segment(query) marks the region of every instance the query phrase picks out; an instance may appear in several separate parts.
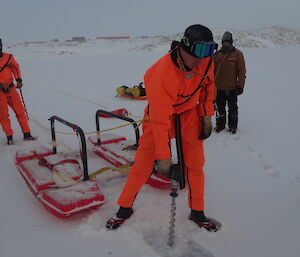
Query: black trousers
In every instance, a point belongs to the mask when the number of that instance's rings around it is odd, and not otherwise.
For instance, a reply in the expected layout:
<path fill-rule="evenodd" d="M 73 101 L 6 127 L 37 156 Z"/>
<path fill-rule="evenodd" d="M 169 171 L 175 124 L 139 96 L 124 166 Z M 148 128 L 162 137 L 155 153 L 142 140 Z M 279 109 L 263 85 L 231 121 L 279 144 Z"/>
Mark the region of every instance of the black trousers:
<path fill-rule="evenodd" d="M 226 122 L 226 103 L 228 106 L 228 124 L 229 128 L 233 128 L 236 129 L 238 124 L 238 112 L 237 99 L 237 95 L 235 94 L 235 90 L 227 91 L 222 91 L 218 90 L 217 93 L 217 97 L 216 101 L 218 114 L 216 118 L 216 124 L 218 128 L 225 128 Z"/>

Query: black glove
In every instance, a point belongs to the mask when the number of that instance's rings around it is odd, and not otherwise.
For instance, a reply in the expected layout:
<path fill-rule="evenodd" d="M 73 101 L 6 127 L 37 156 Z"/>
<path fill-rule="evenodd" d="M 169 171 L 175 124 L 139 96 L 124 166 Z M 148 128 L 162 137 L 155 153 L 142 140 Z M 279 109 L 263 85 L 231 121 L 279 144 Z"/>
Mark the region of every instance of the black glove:
<path fill-rule="evenodd" d="M 201 140 L 204 140 L 208 138 L 211 135 L 212 131 L 212 127 L 211 116 L 203 116 L 201 120 L 202 126 L 202 130 L 199 136 L 200 141 Z"/>
<path fill-rule="evenodd" d="M 23 85 L 22 80 L 23 79 L 18 78 L 20 79 L 16 79 L 17 85 L 15 86 L 19 89 L 22 88 Z"/>
<path fill-rule="evenodd" d="M 243 92 L 243 88 L 237 88 L 235 91 L 235 95 L 241 95 Z"/>

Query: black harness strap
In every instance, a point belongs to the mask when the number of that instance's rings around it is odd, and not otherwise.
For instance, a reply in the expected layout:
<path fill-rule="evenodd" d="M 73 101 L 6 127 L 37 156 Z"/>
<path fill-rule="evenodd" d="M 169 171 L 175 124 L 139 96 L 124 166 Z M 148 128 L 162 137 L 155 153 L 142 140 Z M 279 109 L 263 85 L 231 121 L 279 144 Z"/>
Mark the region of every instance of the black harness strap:
<path fill-rule="evenodd" d="M 7 61 L 4 66 L 0 69 L 0 73 L 1 72 L 5 69 L 4 68 L 8 66 L 8 62 L 9 63 L 12 56 L 11 53 Z"/>
<path fill-rule="evenodd" d="M 181 105 L 185 103 L 190 100 L 193 96 L 202 86 L 202 84 L 211 66 L 212 62 L 212 58 L 210 58 L 210 60 L 208 64 L 203 77 L 200 82 L 198 86 L 193 93 L 185 96 L 183 95 L 179 95 L 177 96 L 184 98 L 188 98 L 186 99 L 181 103 L 173 105 L 173 107 L 176 107 Z"/>

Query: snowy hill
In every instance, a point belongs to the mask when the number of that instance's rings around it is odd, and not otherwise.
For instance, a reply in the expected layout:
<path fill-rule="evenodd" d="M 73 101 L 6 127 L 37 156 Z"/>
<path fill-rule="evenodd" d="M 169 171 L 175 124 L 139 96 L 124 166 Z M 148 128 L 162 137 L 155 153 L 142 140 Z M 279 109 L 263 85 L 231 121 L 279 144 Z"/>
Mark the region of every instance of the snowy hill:
<path fill-rule="evenodd" d="M 300 30 L 281 27 L 270 27 L 261 29 L 240 31 L 232 30 L 228 30 L 233 33 L 234 45 L 240 48 L 258 48 L 281 47 L 296 46 L 300 46 Z M 180 40 L 183 34 L 179 33 L 172 36 L 160 36 L 154 37 L 150 43 L 143 45 L 142 49 L 152 50 L 150 49 L 156 48 L 169 47 L 171 40 Z M 217 43 L 221 43 L 221 38 L 223 34 L 227 29 L 212 29 L 214 37 L 214 39 Z"/>
<path fill-rule="evenodd" d="M 256 29 L 258 30 L 236 31 L 232 31 L 234 37 L 234 41 L 236 46 L 242 48 L 254 48 L 283 47 L 296 46 L 300 46 L 300 30 L 281 27 L 268 27 L 270 28 Z M 216 40 L 220 43 L 222 35 L 226 30 L 215 30 L 214 33 Z"/>

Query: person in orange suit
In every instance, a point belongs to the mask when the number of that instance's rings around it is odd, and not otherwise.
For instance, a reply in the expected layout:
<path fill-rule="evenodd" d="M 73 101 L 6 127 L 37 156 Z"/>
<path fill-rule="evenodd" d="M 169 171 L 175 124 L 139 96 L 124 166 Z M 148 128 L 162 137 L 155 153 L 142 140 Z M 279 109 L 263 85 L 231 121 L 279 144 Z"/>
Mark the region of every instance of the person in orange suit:
<path fill-rule="evenodd" d="M 23 85 L 22 81 L 22 77 L 19 65 L 11 54 L 6 53 L 2 52 L 2 41 L 0 38 L 0 122 L 3 129 L 7 137 L 7 144 L 10 145 L 14 143 L 13 138 L 13 130 L 12 130 L 9 117 L 8 106 L 12 108 L 16 115 L 18 121 L 22 129 L 24 136 L 24 140 L 34 140 L 35 138 L 31 135 L 30 130 L 28 123 L 28 119 L 26 114 L 21 100 L 16 88 L 20 89 Z M 15 78 L 16 86 L 13 82 Z"/>
<path fill-rule="evenodd" d="M 183 153 L 186 177 L 188 188 L 188 204 L 191 210 L 190 219 L 200 227 L 212 231 L 217 231 L 217 225 L 214 220 L 207 218 L 204 214 L 204 176 L 203 169 L 204 163 L 203 140 L 209 137 L 212 131 L 211 117 L 214 113 L 214 78 L 212 57 L 217 48 L 217 44 L 213 40 L 212 32 L 207 27 L 197 24 L 187 28 L 180 42 L 173 42 L 170 51 L 147 70 L 144 76 L 145 85 L 148 102 L 144 115 L 143 131 L 135 157 L 134 163 L 122 192 L 118 200 L 119 210 L 106 224 L 107 229 L 112 230 L 116 229 L 133 214 L 133 203 L 141 187 L 148 179 L 153 169 L 153 165 L 155 161 L 158 174 L 169 177 L 172 163 L 171 158 L 170 139 L 175 137 L 174 126 L 174 114 L 180 114 Z"/>

